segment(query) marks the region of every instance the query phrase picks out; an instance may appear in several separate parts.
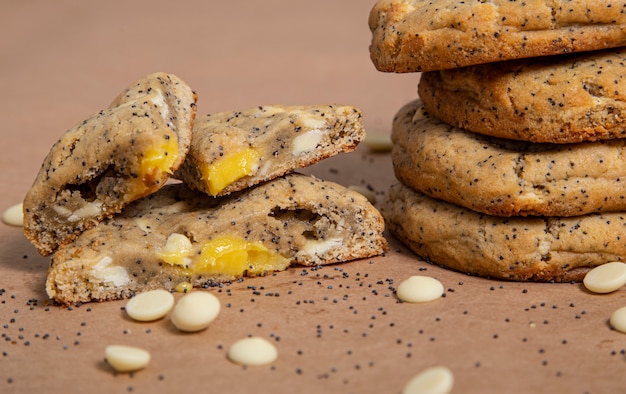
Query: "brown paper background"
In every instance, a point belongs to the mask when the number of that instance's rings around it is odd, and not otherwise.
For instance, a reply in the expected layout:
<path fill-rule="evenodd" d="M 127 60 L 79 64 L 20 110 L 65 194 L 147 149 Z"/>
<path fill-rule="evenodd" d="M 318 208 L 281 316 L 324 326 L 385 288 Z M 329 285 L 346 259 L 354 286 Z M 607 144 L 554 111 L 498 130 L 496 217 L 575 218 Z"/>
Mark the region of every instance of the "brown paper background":
<path fill-rule="evenodd" d="M 447 365 L 455 375 L 454 393 L 613 393 L 626 391 L 626 335 L 610 330 L 607 321 L 612 311 L 626 304 L 626 288 L 607 295 L 591 295 L 579 284 L 543 284 L 502 282 L 476 278 L 423 263 L 390 236 L 391 250 L 386 256 L 313 270 L 298 268 L 209 290 L 222 301 L 222 314 L 205 332 L 181 335 L 166 319 L 151 323 L 132 322 L 123 313 L 124 302 L 92 303 L 68 309 L 50 305 L 43 288 L 47 263 L 23 237 L 19 228 L 0 225 L 0 393 L 51 392 L 79 393 L 150 392 L 399 393 L 411 376 L 432 365 Z M 367 18 L 374 1 L 348 0 L 170 1 L 1 1 L 0 2 L 0 109 L 2 144 L 0 159 L 0 209 L 21 202 L 49 148 L 66 129 L 106 106 L 129 83 L 151 71 L 173 72 L 188 82 L 199 95 L 198 112 L 203 113 L 246 108 L 262 104 L 302 104 L 337 103 L 361 107 L 368 132 L 389 133 L 393 114 L 415 96 L 419 76 L 377 73 L 369 59 Z M 373 154 L 362 145 L 357 151 L 316 164 L 306 172 L 347 185 L 373 186 L 380 198 L 394 178 L 388 154 Z M 249 335 L 260 335 L 274 342 L 280 358 L 270 366 L 246 368 L 230 363 L 225 356 L 230 343 Z M 437 277 L 446 287 L 446 297 L 424 305 L 398 303 L 393 290 L 405 277 L 418 274 Z M 147 369 L 131 374 L 116 374 L 103 362 L 103 350 L 107 344 L 127 344 L 148 348 L 153 358 Z"/>

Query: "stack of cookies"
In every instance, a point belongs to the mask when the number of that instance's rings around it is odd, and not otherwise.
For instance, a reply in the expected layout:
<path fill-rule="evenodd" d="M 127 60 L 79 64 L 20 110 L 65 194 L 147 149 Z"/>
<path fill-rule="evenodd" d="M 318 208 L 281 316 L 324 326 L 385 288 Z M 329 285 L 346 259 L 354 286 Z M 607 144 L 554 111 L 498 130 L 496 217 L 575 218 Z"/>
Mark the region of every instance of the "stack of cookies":
<path fill-rule="evenodd" d="M 47 294 L 58 303 L 69 304 L 125 298 L 144 290 L 204 287 L 248 276 L 257 276 L 285 269 L 291 265 L 316 266 L 375 256 L 387 250 L 383 217 L 365 197 L 340 185 L 294 172 L 298 169 L 343 152 L 351 152 L 364 137 L 361 111 L 353 106 L 328 105 L 284 106 L 276 105 L 205 115 L 196 120 L 196 94 L 184 81 L 172 74 L 155 73 L 138 80 L 122 92 L 107 109 L 94 114 L 67 131 L 51 149 L 24 201 L 24 234 L 42 255 L 52 255 L 46 285 Z"/>
<path fill-rule="evenodd" d="M 372 9 L 369 22 L 372 33 L 371 57 L 378 70 L 386 72 L 421 72 L 417 98 L 400 109 L 393 121 L 393 166 L 398 182 L 390 187 L 382 211 L 389 230 L 423 259 L 469 274 L 509 280 L 560 281 L 580 281 L 589 269 L 608 262 L 626 260 L 626 80 L 626 4 L 572 0 L 562 4 L 548 2 L 474 1 L 380 0 Z"/>

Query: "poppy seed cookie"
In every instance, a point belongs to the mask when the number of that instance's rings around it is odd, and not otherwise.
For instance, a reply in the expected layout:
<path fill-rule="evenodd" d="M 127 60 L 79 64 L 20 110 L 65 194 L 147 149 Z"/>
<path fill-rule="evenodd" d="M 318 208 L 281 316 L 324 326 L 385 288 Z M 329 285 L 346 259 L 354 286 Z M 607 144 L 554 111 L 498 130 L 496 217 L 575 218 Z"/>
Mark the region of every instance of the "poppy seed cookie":
<path fill-rule="evenodd" d="M 262 181 L 266 181 L 340 153 L 352 151 L 365 136 L 362 124 L 362 115 L 359 109 L 349 106 L 322 105 L 314 106 L 286 106 L 274 105 L 257 107 L 241 111 L 225 112 L 206 115 L 197 119 L 194 126 L 191 149 L 183 166 L 175 173 L 175 177 L 182 180 L 192 188 L 214 196 L 223 195 L 249 187 Z"/>
<path fill-rule="evenodd" d="M 626 211 L 626 139 L 621 139 L 573 144 L 541 144 L 503 139 L 476 134 L 449 125 L 432 118 L 423 108 L 420 100 L 414 100 L 399 110 L 394 119 L 392 131 L 392 162 L 397 179 L 406 185 L 427 195 L 483 213 L 499 216 L 535 215 L 558 216 L 577 216 L 595 212 Z"/>
<path fill-rule="evenodd" d="M 207 286 L 245 276 L 263 275 L 270 272 L 283 270 L 292 265 L 316 266 L 375 256 L 387 250 L 387 242 L 383 236 L 384 222 L 379 212 L 362 196 L 338 184 L 294 173 L 227 196 L 215 198 L 189 188 L 182 183 L 167 185 L 157 192 L 126 207 L 123 212 L 82 233 L 72 244 L 64 245 L 53 255 L 46 286 L 49 297 L 63 304 L 124 298 L 145 290 L 160 288 L 171 290 L 179 283 L 190 283 L 196 286 Z"/>
<path fill-rule="evenodd" d="M 547 2 L 543 0 L 512 1 L 505 0 L 379 0 L 370 11 L 369 26 L 372 33 L 370 56 L 377 69 L 386 72 L 420 72 L 447 69 L 507 60 L 602 49 L 626 45 L 626 4 L 612 1 L 596 1 L 572 0 L 565 2 Z"/>
<path fill-rule="evenodd" d="M 587 53 L 480 65 L 457 69 L 427 72 L 422 74 L 419 84 L 419 95 L 429 113 L 442 121 L 475 132 L 498 137 L 536 142 L 569 143 L 626 137 L 626 78 L 626 49 L 621 48 Z"/>
<path fill-rule="evenodd" d="M 115 99 L 109 108 L 96 113 L 65 132 L 49 151 L 33 184 L 24 199 L 24 233 L 42 255 L 49 255 L 60 245 L 68 243 L 81 232 L 92 227 L 105 218 L 117 213 L 127 204 L 159 189 L 182 163 L 191 143 L 191 130 L 196 111 L 196 95 L 184 81 L 171 74 L 155 73 L 142 78 L 130 86 Z"/>
<path fill-rule="evenodd" d="M 555 281 L 559 282 L 580 281 L 591 268 L 608 262 L 626 260 L 626 241 L 624 235 L 626 216 L 624 212 L 588 215 L 568 218 L 550 217 L 526 217 L 504 218 L 486 215 L 428 197 L 397 182 L 388 191 L 381 210 L 389 231 L 423 259 L 468 274 L 497 279 L 521 281 Z"/>

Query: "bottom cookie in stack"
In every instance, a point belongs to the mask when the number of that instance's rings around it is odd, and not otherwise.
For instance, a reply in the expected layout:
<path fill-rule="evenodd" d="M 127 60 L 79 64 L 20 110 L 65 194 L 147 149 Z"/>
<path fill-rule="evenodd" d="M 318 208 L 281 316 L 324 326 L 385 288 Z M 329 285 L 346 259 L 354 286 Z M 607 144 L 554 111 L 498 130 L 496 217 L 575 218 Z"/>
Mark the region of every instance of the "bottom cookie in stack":
<path fill-rule="evenodd" d="M 395 117 L 392 135 L 394 172 L 399 181 L 390 188 L 381 209 L 389 230 L 420 257 L 437 264 L 466 273 L 499 279 L 523 281 L 580 281 L 589 269 L 607 262 L 626 260 L 626 245 L 623 234 L 626 223 L 626 186 L 622 183 L 626 144 L 623 140 L 565 145 L 541 144 L 507 140 L 470 133 L 434 119 L 422 110 L 420 100 L 415 100 L 402 108 Z"/>

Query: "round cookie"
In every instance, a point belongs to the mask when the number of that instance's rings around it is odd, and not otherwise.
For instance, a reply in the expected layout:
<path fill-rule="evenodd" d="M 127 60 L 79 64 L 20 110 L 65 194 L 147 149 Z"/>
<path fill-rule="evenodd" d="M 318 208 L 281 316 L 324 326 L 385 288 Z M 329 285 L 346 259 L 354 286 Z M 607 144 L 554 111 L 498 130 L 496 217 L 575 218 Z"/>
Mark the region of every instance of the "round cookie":
<path fill-rule="evenodd" d="M 480 65 L 458 69 L 429 72 L 422 74 L 418 89 L 419 95 L 430 114 L 446 123 L 478 133 L 504 138 L 536 142 L 571 143 L 626 137 L 626 79 L 624 75 L 626 68 L 626 49 L 621 48 L 594 52 Z"/>
<path fill-rule="evenodd" d="M 183 162 L 191 142 L 191 130 L 196 111 L 196 95 L 186 83 L 174 75 L 162 73 L 156 73 L 147 76 L 132 84 L 114 100 L 109 108 L 96 113 L 65 132 L 48 153 L 33 184 L 24 199 L 24 234 L 36 247 L 42 255 L 49 255 L 60 245 L 70 242 L 74 237 L 107 217 L 119 212 L 129 203 L 162 187 L 172 174 Z"/>
<path fill-rule="evenodd" d="M 571 0 L 564 2 L 547 2 L 543 0 L 512 1 L 506 0 L 472 1 L 456 0 L 378 0 L 369 14 L 369 25 L 372 35 L 369 56 L 379 71 L 403 73 L 432 71 L 507 60 L 603 49 L 626 45 L 626 4 L 601 1 Z"/>
<path fill-rule="evenodd" d="M 560 282 L 581 281 L 591 268 L 612 261 L 622 261 L 626 259 L 626 243 L 623 235 L 626 224 L 625 212 L 616 213 L 594 214 L 570 218 L 548 217 L 527 217 L 503 218 L 481 214 L 461 207 L 428 197 L 397 182 L 388 189 L 381 211 L 389 231 L 423 259 L 461 272 L 488 278 L 519 281 L 553 281 Z"/>
<path fill-rule="evenodd" d="M 392 134 L 392 161 L 396 177 L 405 184 L 427 195 L 483 213 L 499 216 L 519 216 L 534 215 L 557 216 L 577 216 L 595 212 L 624 211 L 626 207 L 626 140 L 621 139 L 574 144 L 537 144 L 485 136 L 459 129 L 434 119 L 423 108 L 419 99 L 403 106 L 394 118 Z"/>

